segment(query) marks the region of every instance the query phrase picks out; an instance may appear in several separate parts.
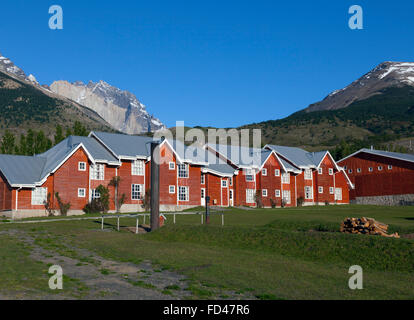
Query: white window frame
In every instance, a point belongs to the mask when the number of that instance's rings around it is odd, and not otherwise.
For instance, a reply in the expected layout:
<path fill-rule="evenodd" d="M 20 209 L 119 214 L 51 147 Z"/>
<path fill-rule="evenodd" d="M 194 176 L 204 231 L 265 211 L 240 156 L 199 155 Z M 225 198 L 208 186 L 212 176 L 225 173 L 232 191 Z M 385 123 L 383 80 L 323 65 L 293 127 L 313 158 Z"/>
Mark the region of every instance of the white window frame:
<path fill-rule="evenodd" d="M 291 194 L 290 190 L 283 190 L 283 202 L 284 200 L 286 204 L 291 204 Z"/>
<path fill-rule="evenodd" d="M 263 197 L 267 197 L 268 196 L 268 192 L 267 189 L 262 189 L 262 195 Z"/>
<path fill-rule="evenodd" d="M 392 165 L 388 165 L 388 170 L 392 170 L 393 168 L 393 166 Z"/>
<path fill-rule="evenodd" d="M 373 172 L 373 167 L 369 167 L 369 172 Z"/>
<path fill-rule="evenodd" d="M 86 188 L 78 188 L 78 198 L 85 198 L 86 196 Z"/>
<path fill-rule="evenodd" d="M 229 178 L 230 186 L 233 186 L 233 177 L 231 177 Z"/>
<path fill-rule="evenodd" d="M 323 174 L 323 168 L 319 167 L 321 168 L 318 168 L 318 174 L 321 175 Z"/>
<path fill-rule="evenodd" d="M 86 171 L 86 162 L 78 162 L 78 171 Z M 83 166 L 83 169 L 80 167 Z"/>
<path fill-rule="evenodd" d="M 143 160 L 134 160 L 131 164 L 131 175 L 136 176 L 144 176 L 145 168 L 145 164 Z"/>
<path fill-rule="evenodd" d="M 44 205 L 44 204 L 47 200 L 48 190 L 47 188 L 37 187 L 33 189 L 32 188 L 31 203 L 33 205 Z"/>
<path fill-rule="evenodd" d="M 175 163 L 173 162 L 169 162 L 169 170 L 175 170 Z"/>
<path fill-rule="evenodd" d="M 335 193 L 335 200 L 343 201 L 342 200 L 342 188 L 336 188 Z M 340 190 L 340 197 L 338 197 L 337 190 Z"/>
<path fill-rule="evenodd" d="M 382 166 L 378 166 L 378 171 L 382 171 L 383 169 L 383 167 Z"/>
<path fill-rule="evenodd" d="M 187 186 L 179 186 L 178 189 L 178 200 L 182 202 L 188 202 L 189 200 L 189 187 Z"/>
<path fill-rule="evenodd" d="M 253 189 L 246 189 L 246 203 L 251 203 L 249 204 L 255 203 L 255 190 Z"/>
<path fill-rule="evenodd" d="M 131 200 L 136 201 L 143 200 L 144 196 L 144 185 L 140 184 L 131 184 Z"/>
<path fill-rule="evenodd" d="M 333 175 L 334 173 L 334 172 L 333 168 L 329 168 L 329 175 Z"/>
<path fill-rule="evenodd" d="M 96 190 L 98 189 L 92 189 L 91 192 L 91 197 L 92 201 L 94 199 L 99 199 L 101 196 L 99 192 L 99 191 Z"/>
<path fill-rule="evenodd" d="M 90 166 L 90 176 L 91 180 L 104 180 L 105 176 L 105 165 L 96 163 L 96 164 Z"/>
<path fill-rule="evenodd" d="M 262 176 L 267 176 L 267 170 L 268 169 L 264 168 L 262 170 Z"/>
<path fill-rule="evenodd" d="M 281 196 L 280 189 L 276 189 L 275 192 L 275 197 L 280 198 Z"/>
<path fill-rule="evenodd" d="M 222 180 L 221 183 L 222 188 L 227 188 L 228 184 L 227 186 L 227 180 Z"/>
<path fill-rule="evenodd" d="M 169 185 L 169 194 L 175 194 L 175 185 Z"/>
<path fill-rule="evenodd" d="M 282 183 L 285 184 L 290 184 L 290 174 L 288 173 L 283 173 L 282 176 Z"/>
<path fill-rule="evenodd" d="M 250 169 L 248 170 L 247 170 L 245 174 L 245 178 L 246 182 L 254 182 L 255 180 L 255 175 L 254 170 Z M 251 179 L 249 178 L 247 177 L 251 177 Z"/>
<path fill-rule="evenodd" d="M 312 178 L 312 170 L 310 169 L 305 169 L 304 172 L 304 179 L 307 180 L 312 180 L 313 176 Z"/>
<path fill-rule="evenodd" d="M 305 186 L 305 199 L 308 200 L 312 200 L 313 198 L 313 188 L 310 186 Z"/>
<path fill-rule="evenodd" d="M 357 168 L 357 173 L 361 173 L 362 171 L 362 169 L 361 168 Z"/>
<path fill-rule="evenodd" d="M 324 190 L 325 189 L 321 186 L 318 187 L 318 192 L 319 194 L 323 194 Z"/>
<path fill-rule="evenodd" d="M 351 169 L 349 169 L 348 172 L 350 174 L 352 174 L 353 170 Z"/>
<path fill-rule="evenodd" d="M 201 174 L 200 181 L 201 185 L 204 185 L 205 183 L 205 174 Z"/>
<path fill-rule="evenodd" d="M 279 177 L 280 175 L 280 169 L 275 169 L 275 176 Z"/>
<path fill-rule="evenodd" d="M 334 187 L 330 187 L 329 189 L 329 193 L 332 194 L 334 194 Z"/>
<path fill-rule="evenodd" d="M 183 164 L 177 164 L 177 172 L 178 178 L 189 178 L 189 165 L 185 163 Z"/>

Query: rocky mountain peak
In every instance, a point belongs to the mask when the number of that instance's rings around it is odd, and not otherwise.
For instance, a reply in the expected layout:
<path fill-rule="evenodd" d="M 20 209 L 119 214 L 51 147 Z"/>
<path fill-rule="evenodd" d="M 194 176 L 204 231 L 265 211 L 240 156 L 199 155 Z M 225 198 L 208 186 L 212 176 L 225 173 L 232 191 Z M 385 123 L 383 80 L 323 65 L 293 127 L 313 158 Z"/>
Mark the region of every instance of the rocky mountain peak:
<path fill-rule="evenodd" d="M 368 98 L 376 94 L 381 94 L 381 90 L 391 87 L 414 86 L 414 62 L 399 62 L 387 61 L 382 63 L 366 74 L 343 89 L 337 90 L 328 95 L 325 99 L 317 103 L 311 105 L 304 111 L 308 112 L 328 110 L 335 110 L 347 107 L 354 102 Z"/>

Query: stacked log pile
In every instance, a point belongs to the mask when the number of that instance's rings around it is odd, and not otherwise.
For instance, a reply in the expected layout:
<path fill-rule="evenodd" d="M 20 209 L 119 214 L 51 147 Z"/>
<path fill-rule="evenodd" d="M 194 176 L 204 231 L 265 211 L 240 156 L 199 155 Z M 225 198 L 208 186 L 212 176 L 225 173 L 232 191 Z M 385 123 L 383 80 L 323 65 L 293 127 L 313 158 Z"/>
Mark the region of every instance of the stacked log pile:
<path fill-rule="evenodd" d="M 379 235 L 385 237 L 400 238 L 399 233 L 389 234 L 387 233 L 388 229 L 388 225 L 382 223 L 375 220 L 375 219 L 363 217 L 364 218 L 346 218 L 341 224 L 340 231 L 344 233 L 353 234 L 358 234 Z"/>

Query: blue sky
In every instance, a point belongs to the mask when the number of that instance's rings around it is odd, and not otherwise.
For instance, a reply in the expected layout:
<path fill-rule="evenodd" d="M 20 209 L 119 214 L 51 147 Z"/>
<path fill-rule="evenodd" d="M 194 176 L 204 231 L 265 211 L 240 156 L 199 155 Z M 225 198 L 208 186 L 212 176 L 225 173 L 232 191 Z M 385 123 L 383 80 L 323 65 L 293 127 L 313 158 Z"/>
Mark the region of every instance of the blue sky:
<path fill-rule="evenodd" d="M 133 92 L 149 111 L 158 117 L 168 126 L 173 126 L 176 120 L 184 120 L 187 125 L 230 127 L 284 117 L 322 99 L 333 90 L 340 89 L 384 61 L 414 61 L 414 18 L 414 2 L 404 0 L 384 1 L 380 0 L 332 1 L 253 1 L 233 0 L 151 1 L 43 0 L 29 1 L 2 1 L 0 16 L 1 45 L 0 53 L 10 58 L 28 74 L 33 73 L 41 84 L 49 84 L 56 80 L 105 81 L 115 86 Z M 348 28 L 349 7 L 355 4 L 361 5 L 364 10 L 364 30 L 353 31 Z M 54 4 L 62 5 L 64 15 L 64 30 L 53 30 L 48 29 L 49 7 Z"/>

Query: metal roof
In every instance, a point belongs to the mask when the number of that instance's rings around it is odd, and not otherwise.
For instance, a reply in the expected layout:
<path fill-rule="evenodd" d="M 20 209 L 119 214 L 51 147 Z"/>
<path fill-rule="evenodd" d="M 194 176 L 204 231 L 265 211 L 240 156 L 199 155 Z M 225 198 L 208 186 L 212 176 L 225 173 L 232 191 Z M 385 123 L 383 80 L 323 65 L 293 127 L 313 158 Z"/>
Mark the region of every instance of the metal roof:
<path fill-rule="evenodd" d="M 8 181 L 10 185 L 33 185 L 35 182 L 40 181 L 42 171 L 47 159 L 42 157 L 7 155 L 2 154 L 0 157 L 0 170 Z"/>
<path fill-rule="evenodd" d="M 305 150 L 296 147 L 292 147 L 273 145 L 266 145 L 265 148 L 267 148 L 275 151 L 275 152 L 289 161 L 299 168 L 317 168 L 325 156 L 328 152 L 327 151 L 313 152 L 309 152 Z"/>
<path fill-rule="evenodd" d="M 404 161 L 413 162 L 414 162 L 414 155 L 412 154 L 408 154 L 392 152 L 364 148 L 360 150 L 338 161 L 339 162 L 340 162 L 357 154 L 362 152 L 380 156 L 387 157 Z"/>
<path fill-rule="evenodd" d="M 235 165 L 239 167 L 255 167 L 260 168 L 267 159 L 272 152 L 272 151 L 264 149 L 252 148 L 240 146 L 231 145 L 215 144 L 207 144 L 206 146 L 214 150 Z"/>

